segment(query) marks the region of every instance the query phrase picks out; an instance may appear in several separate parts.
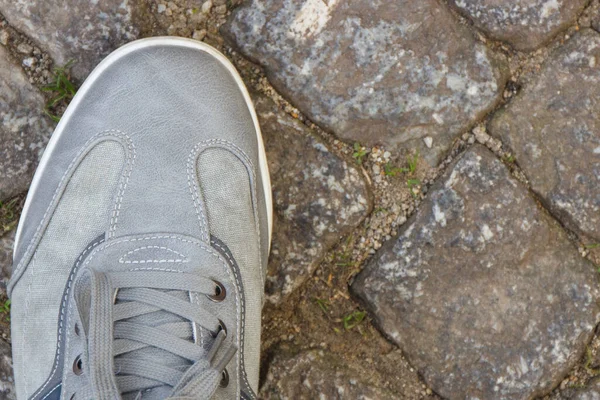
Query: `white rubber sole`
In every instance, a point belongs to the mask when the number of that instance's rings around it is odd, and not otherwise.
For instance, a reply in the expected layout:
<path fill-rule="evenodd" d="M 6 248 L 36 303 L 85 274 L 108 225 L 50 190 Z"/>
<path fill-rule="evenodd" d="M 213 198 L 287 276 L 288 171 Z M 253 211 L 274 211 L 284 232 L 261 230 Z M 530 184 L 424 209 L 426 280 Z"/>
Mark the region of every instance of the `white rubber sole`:
<path fill-rule="evenodd" d="M 36 195 L 37 189 L 41 183 L 41 173 L 46 167 L 60 137 L 73 112 L 91 86 L 95 83 L 96 79 L 110 66 L 119 59 L 134 51 L 158 45 L 184 47 L 199 50 L 211 55 L 225 66 L 234 78 L 244 96 L 252 117 L 257 135 L 259 147 L 259 169 L 261 174 L 267 209 L 269 244 L 272 236 L 273 212 L 270 177 L 262 135 L 255 110 L 249 93 L 241 77 L 231 62 L 219 51 L 205 43 L 190 39 L 174 37 L 153 37 L 132 42 L 121 47 L 110 54 L 93 70 L 76 94 L 62 117 L 50 139 L 37 168 L 32 181 L 24 206 L 16 233 L 14 248 L 18 246 L 21 234 L 22 223 L 31 203 L 30 199 Z"/>

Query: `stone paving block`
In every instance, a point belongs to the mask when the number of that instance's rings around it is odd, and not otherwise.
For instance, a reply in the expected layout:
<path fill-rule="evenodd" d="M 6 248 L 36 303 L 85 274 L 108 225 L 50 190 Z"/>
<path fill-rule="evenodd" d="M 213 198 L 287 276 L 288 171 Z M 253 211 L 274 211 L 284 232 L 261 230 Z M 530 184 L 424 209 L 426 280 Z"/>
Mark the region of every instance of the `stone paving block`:
<path fill-rule="evenodd" d="M 0 338 L 0 398 L 7 400 L 16 400 L 16 393 L 14 385 L 14 377 L 13 379 L 11 348 L 10 344 Z"/>
<path fill-rule="evenodd" d="M 12 258 L 16 229 L 0 237 L 0 291 L 5 290 L 12 273 Z"/>
<path fill-rule="evenodd" d="M 549 392 L 580 359 L 598 321 L 598 279 L 593 265 L 581 257 L 558 224 L 537 206 L 525 187 L 511 177 L 506 167 L 485 147 L 476 145 L 456 161 L 433 187 L 415 215 L 404 225 L 398 237 L 385 244 L 352 284 L 352 291 L 363 303 L 383 332 L 402 349 L 432 389 L 443 397 L 451 399 L 529 399 Z"/>
<path fill-rule="evenodd" d="M 574 390 L 574 393 L 570 396 L 566 396 L 570 400 L 600 400 L 600 380 L 596 379 L 590 383 L 587 387 L 582 389 Z"/>
<path fill-rule="evenodd" d="M 600 34 L 588 28 L 582 31 L 551 55 L 535 82 L 528 87 L 503 111 L 497 114 L 490 125 L 490 132 L 501 140 L 513 150 L 518 164 L 523 170 L 530 181 L 533 191 L 537 193 L 552 213 L 571 229 L 600 241 Z"/>
<path fill-rule="evenodd" d="M 40 157 L 51 134 L 53 128 L 44 113 L 45 102 L 43 97 L 30 83 L 20 67 L 11 60 L 7 51 L 4 47 L 0 45 L 0 201 L 26 191 L 28 187 Z"/>
<path fill-rule="evenodd" d="M 227 38 L 245 55 L 263 66 L 270 81 L 284 96 L 315 122 L 343 139 L 369 144 L 385 144 L 389 149 L 400 148 L 418 149 L 424 158 L 432 164 L 437 163 L 459 133 L 470 127 L 497 104 L 501 97 L 507 77 L 506 65 L 481 43 L 477 42 L 466 27 L 458 23 L 450 11 L 436 0 L 355 0 L 303 0 L 299 1 L 251 0 L 237 8 L 223 30 Z"/>
<path fill-rule="evenodd" d="M 374 372 L 370 371 L 369 377 L 365 376 L 365 370 L 361 371 L 323 350 L 310 350 L 294 355 L 289 355 L 278 352 L 268 369 L 266 381 L 261 390 L 261 398 L 266 399 L 288 400 L 303 399 L 365 399 L 391 400 L 401 398 L 399 395 L 383 388 L 374 386 L 372 381 Z"/>
<path fill-rule="evenodd" d="M 57 65 L 63 65 L 73 59 L 76 63 L 72 69 L 73 75 L 82 81 L 100 61 L 113 50 L 123 44 L 137 38 L 142 23 L 151 23 L 147 17 L 143 19 L 142 14 L 146 8 L 141 0 L 112 0 L 90 1 L 68 0 L 0 0 L 0 11 L 11 25 L 35 41 L 53 58 Z"/>
<path fill-rule="evenodd" d="M 486 32 L 492 37 L 498 40 L 506 41 L 519 50 L 530 51 L 538 48 L 568 26 L 574 23 L 578 15 L 584 8 L 589 0 L 450 0 L 460 13 L 472 20 L 476 26 Z"/>
<path fill-rule="evenodd" d="M 262 96 L 255 96 L 255 103 L 265 142 L 273 190 L 275 215 L 273 239 L 266 286 L 266 293 L 270 300 L 276 302 L 290 293 L 310 276 L 326 252 L 344 236 L 350 233 L 368 214 L 371 207 L 368 189 L 358 170 L 329 151 L 327 146 L 314 137 L 306 126 L 284 113 L 270 100 Z"/>

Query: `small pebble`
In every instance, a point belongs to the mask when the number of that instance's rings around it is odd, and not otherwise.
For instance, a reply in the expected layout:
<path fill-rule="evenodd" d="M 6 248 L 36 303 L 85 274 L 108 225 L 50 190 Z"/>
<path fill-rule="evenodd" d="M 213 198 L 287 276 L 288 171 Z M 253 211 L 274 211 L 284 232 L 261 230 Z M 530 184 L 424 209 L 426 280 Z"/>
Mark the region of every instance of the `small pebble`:
<path fill-rule="evenodd" d="M 475 136 L 475 138 L 479 143 L 484 144 L 488 142 L 490 138 L 490 137 L 487 133 L 484 126 L 480 125 L 473 129 L 473 133 Z"/>
<path fill-rule="evenodd" d="M 6 30 L 2 30 L 1 32 L 0 30 L 0 42 L 1 44 L 6 46 L 8 44 L 9 36 L 8 32 Z"/>
<path fill-rule="evenodd" d="M 160 13 L 162 13 L 166 11 L 166 5 L 161 3 L 162 4 L 158 4 L 157 8 L 157 12 Z"/>
<path fill-rule="evenodd" d="M 428 136 L 423 139 L 427 148 L 432 148 L 433 142 L 433 138 L 429 136 Z"/>
<path fill-rule="evenodd" d="M 32 54 L 33 50 L 33 47 L 30 45 L 26 43 L 21 43 L 17 46 L 17 50 L 19 53 L 26 54 Z"/>
<path fill-rule="evenodd" d="M 207 14 L 209 13 L 213 5 L 211 1 L 210 0 L 205 2 L 204 2 L 201 7 L 201 9 L 202 13 Z"/>
<path fill-rule="evenodd" d="M 27 67 L 30 68 L 35 64 L 36 60 L 34 57 L 30 57 L 23 59 L 22 64 Z"/>
<path fill-rule="evenodd" d="M 227 6 L 225 5 L 220 5 L 215 8 L 215 12 L 218 14 L 222 15 L 226 14 L 227 10 Z"/>
<path fill-rule="evenodd" d="M 204 29 L 200 30 L 195 30 L 192 36 L 192 38 L 196 40 L 201 41 L 206 37 L 207 33 L 208 32 Z"/>

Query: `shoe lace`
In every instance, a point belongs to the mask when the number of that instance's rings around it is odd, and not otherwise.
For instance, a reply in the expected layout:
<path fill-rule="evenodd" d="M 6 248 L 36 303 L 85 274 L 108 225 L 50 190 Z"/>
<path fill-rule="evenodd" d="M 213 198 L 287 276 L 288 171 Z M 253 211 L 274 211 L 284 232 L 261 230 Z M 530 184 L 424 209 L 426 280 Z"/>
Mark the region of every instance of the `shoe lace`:
<path fill-rule="evenodd" d="M 221 381 L 224 369 L 236 352 L 236 345 L 225 343 L 226 328 L 218 318 L 190 301 L 190 293 L 202 293 L 214 299 L 215 294 L 226 289 L 218 282 L 193 274 L 181 272 L 149 271 L 100 272 L 89 268 L 75 281 L 74 298 L 83 327 L 83 334 L 87 344 L 87 351 L 82 356 L 82 370 L 89 374 L 89 385 L 77 394 L 75 398 L 118 399 L 126 393 L 128 398 L 141 399 L 142 393 L 152 390 L 167 394 L 167 398 L 174 400 L 210 399 Z M 196 329 L 203 329 L 211 333 L 206 347 L 195 343 Z M 217 353 L 221 355 L 219 359 L 215 357 Z"/>

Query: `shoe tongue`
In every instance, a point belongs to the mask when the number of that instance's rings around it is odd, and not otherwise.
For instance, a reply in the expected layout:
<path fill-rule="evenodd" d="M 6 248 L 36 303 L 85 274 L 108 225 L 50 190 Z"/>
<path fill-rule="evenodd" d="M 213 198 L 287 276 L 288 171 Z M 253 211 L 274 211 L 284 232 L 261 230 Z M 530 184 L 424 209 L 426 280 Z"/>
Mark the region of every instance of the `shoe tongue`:
<path fill-rule="evenodd" d="M 208 351 L 212 345 L 214 339 L 210 331 L 190 322 L 182 317 L 163 310 L 159 310 L 151 313 L 141 315 L 127 319 L 126 321 L 165 330 L 171 333 L 175 333 L 173 325 L 182 322 L 188 322 L 183 329 L 177 332 L 184 339 L 202 346 Z M 153 347 L 148 347 L 137 350 L 116 357 L 128 358 L 142 363 L 145 361 L 156 363 L 184 372 L 193 364 L 190 361 L 162 349 Z M 144 392 L 142 399 L 155 400 L 167 398 L 173 388 L 166 386 L 161 386 Z M 196 294 L 191 294 L 185 291 L 165 291 L 165 292 L 182 300 L 190 301 L 194 302 Z M 123 397 L 124 400 L 136 399 L 136 394 L 129 394 Z"/>

